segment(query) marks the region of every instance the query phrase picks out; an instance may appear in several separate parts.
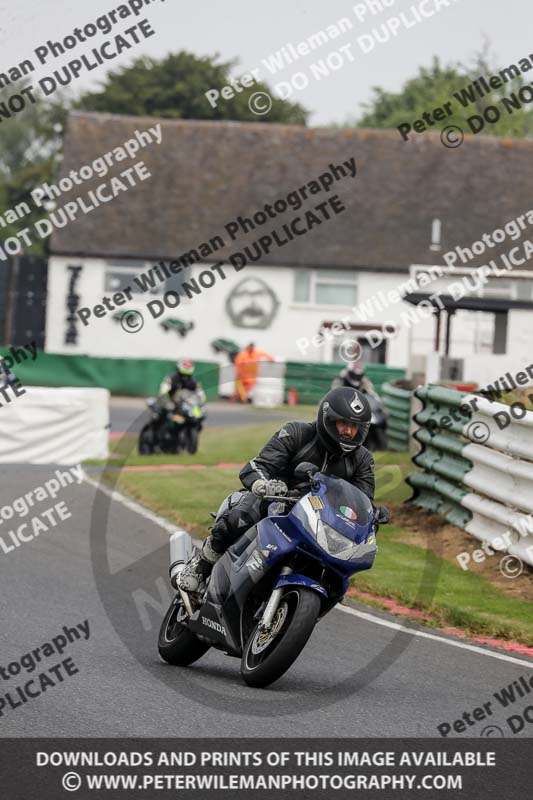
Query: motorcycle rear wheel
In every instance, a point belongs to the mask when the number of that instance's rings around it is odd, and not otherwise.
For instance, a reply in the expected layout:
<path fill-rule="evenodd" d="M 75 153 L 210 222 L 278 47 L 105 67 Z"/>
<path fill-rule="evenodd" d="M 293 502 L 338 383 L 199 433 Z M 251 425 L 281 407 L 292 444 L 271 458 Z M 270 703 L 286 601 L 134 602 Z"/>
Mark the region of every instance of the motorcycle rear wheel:
<path fill-rule="evenodd" d="M 167 611 L 161 625 L 158 640 L 158 650 L 162 659 L 173 666 L 187 666 L 198 660 L 210 649 L 209 645 L 202 642 L 190 631 L 176 619 L 180 609 L 180 605 L 173 602 Z"/>
<path fill-rule="evenodd" d="M 241 677 L 250 686 L 260 688 L 266 687 L 281 677 L 295 662 L 310 637 L 320 612 L 321 601 L 317 593 L 303 586 L 294 586 L 287 589 L 283 595 L 276 613 L 271 633 L 267 635 L 260 634 L 258 624 L 252 632 L 246 644 L 241 663 Z"/>

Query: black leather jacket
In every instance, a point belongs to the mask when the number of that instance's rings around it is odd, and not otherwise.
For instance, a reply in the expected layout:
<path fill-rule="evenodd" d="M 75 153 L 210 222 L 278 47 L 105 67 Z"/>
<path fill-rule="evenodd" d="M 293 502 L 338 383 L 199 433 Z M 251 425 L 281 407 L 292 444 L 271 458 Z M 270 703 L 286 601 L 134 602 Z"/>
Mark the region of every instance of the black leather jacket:
<path fill-rule="evenodd" d="M 175 372 L 171 377 L 171 387 L 169 391 L 169 395 L 173 395 L 177 391 L 184 389 L 192 391 L 196 391 L 198 387 L 198 383 L 194 377 L 181 375 L 179 372 Z"/>
<path fill-rule="evenodd" d="M 291 489 L 299 482 L 294 479 L 294 469 L 301 462 L 308 461 L 314 464 L 325 474 L 345 479 L 361 490 L 373 501 L 375 484 L 374 473 L 374 461 L 370 452 L 362 446 L 351 452 L 333 455 L 328 452 L 318 437 L 317 423 L 288 422 L 266 443 L 257 457 L 249 461 L 240 472 L 240 478 L 244 487 L 250 489 L 256 479 L 279 479 L 284 481 Z"/>

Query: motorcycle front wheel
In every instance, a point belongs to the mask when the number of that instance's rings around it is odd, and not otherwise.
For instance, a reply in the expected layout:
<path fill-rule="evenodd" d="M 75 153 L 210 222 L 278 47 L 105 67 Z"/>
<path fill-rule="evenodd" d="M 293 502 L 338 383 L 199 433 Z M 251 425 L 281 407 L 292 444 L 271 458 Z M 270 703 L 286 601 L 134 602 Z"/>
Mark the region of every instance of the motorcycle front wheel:
<path fill-rule="evenodd" d="M 281 677 L 292 665 L 296 660 L 310 637 L 320 612 L 321 602 L 317 593 L 303 586 L 288 587 L 280 601 L 271 630 L 266 634 L 260 632 L 259 625 L 255 627 L 246 644 L 241 663 L 241 676 L 249 686 L 261 688 L 269 685 Z"/>
<path fill-rule="evenodd" d="M 155 445 L 155 437 L 152 423 L 147 423 L 142 429 L 139 435 L 138 448 L 139 455 L 149 455 L 153 454 Z"/>
<path fill-rule="evenodd" d="M 209 649 L 209 645 L 202 642 L 177 619 L 181 607 L 179 603 L 173 602 L 167 611 L 161 625 L 158 640 L 158 650 L 161 657 L 168 663 L 175 666 L 188 666 L 203 656 Z"/>
<path fill-rule="evenodd" d="M 197 453 L 198 448 L 199 438 L 199 433 L 197 428 L 192 426 L 188 428 L 186 434 L 186 446 L 188 453 L 193 454 Z"/>

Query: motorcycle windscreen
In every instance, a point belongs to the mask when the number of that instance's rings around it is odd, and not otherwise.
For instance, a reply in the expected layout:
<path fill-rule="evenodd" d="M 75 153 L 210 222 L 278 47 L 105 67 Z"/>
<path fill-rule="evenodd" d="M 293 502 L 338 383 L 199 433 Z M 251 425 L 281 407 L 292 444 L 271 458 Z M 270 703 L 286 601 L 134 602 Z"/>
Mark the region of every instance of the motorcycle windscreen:
<path fill-rule="evenodd" d="M 360 490 L 345 480 L 328 476 L 320 476 L 325 488 L 324 496 L 326 501 L 325 506 L 319 513 L 322 521 L 353 541 L 359 543 L 366 541 L 371 530 L 371 524 L 373 520 L 373 509 L 370 499 Z"/>
<path fill-rule="evenodd" d="M 363 559 L 370 566 L 376 551 L 376 545 L 373 533 L 373 509 L 369 498 L 361 491 L 349 483 L 341 479 L 317 474 L 320 485 L 319 491 L 307 494 L 292 512 L 320 546 L 331 556 L 341 561 L 357 562 Z"/>

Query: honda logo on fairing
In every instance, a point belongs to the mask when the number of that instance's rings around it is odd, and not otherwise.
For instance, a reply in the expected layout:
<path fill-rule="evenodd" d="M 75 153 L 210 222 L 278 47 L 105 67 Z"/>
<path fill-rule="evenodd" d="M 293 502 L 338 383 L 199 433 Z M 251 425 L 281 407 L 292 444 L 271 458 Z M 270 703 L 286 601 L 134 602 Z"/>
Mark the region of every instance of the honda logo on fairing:
<path fill-rule="evenodd" d="M 354 397 L 351 403 L 350 402 L 350 406 L 355 413 L 360 413 L 364 410 L 364 406 L 360 400 L 357 394 L 358 393 L 354 393 Z"/>
<path fill-rule="evenodd" d="M 225 636 L 226 636 L 226 632 L 225 627 L 218 623 L 206 617 L 202 616 L 202 623 L 203 625 L 213 629 Z"/>

